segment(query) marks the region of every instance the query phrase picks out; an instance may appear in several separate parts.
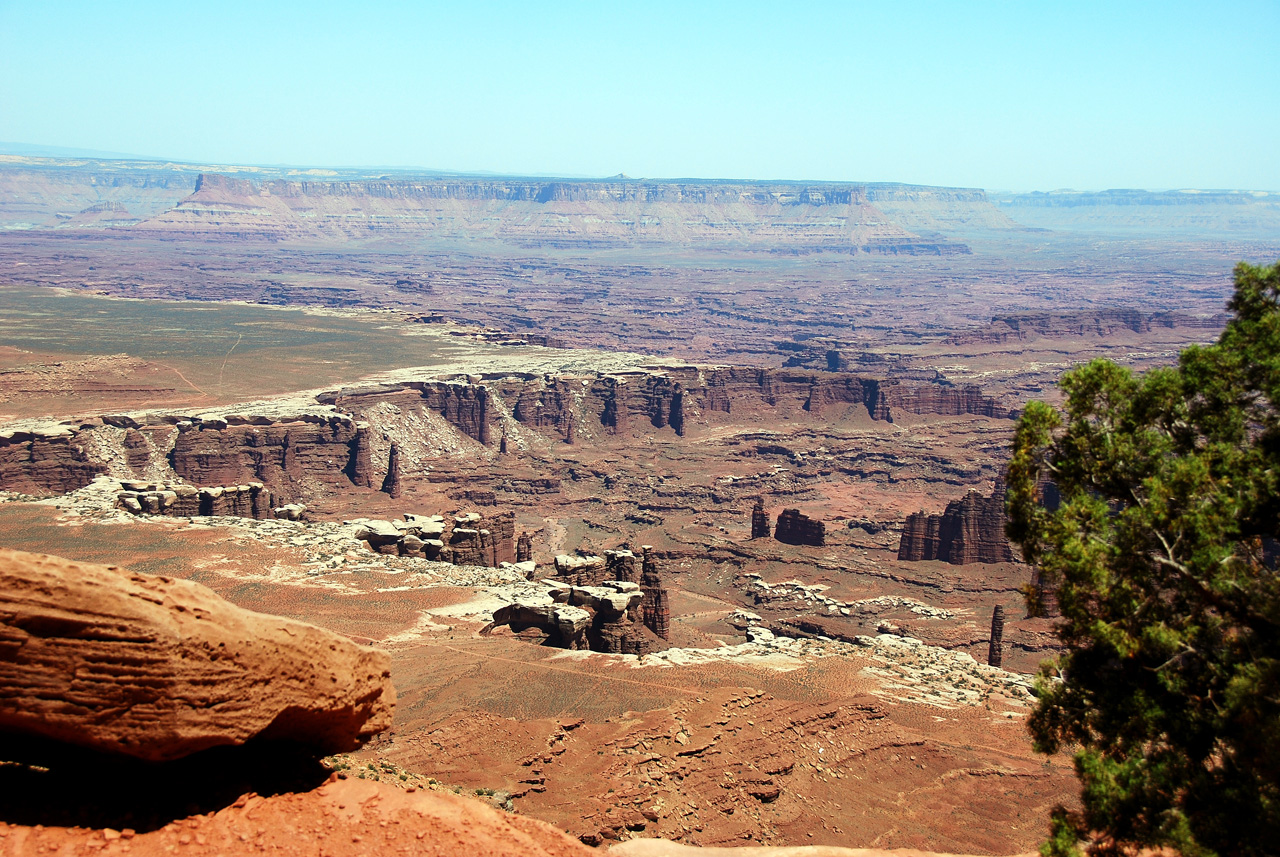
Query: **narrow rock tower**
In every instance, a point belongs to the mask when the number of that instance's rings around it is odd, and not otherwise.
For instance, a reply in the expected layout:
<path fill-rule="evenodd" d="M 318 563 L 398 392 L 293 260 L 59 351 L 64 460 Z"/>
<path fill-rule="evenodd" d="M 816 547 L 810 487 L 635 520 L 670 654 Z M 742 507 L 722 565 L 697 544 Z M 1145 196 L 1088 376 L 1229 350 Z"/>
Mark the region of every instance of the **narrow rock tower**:
<path fill-rule="evenodd" d="M 642 546 L 643 556 L 641 587 L 643 593 L 642 608 L 642 621 L 656 635 L 664 640 L 669 640 L 669 606 L 667 590 L 663 587 L 651 546 Z"/>
<path fill-rule="evenodd" d="M 989 665 L 999 668 L 1002 664 L 1002 650 L 1004 623 L 1004 608 L 998 604 L 994 609 L 992 618 L 988 659 Z"/>
<path fill-rule="evenodd" d="M 769 538 L 771 534 L 770 529 L 770 521 L 764 505 L 763 497 L 757 497 L 754 507 L 751 514 L 751 539 L 765 538 Z"/>
<path fill-rule="evenodd" d="M 398 498 L 402 495 L 401 478 L 401 465 L 399 444 L 392 442 L 389 453 L 387 473 L 382 484 L 381 491 L 387 494 L 392 498 Z"/>
<path fill-rule="evenodd" d="M 516 563 L 523 562 L 532 560 L 532 543 L 531 536 L 526 532 L 522 532 L 517 541 L 516 548 Z"/>

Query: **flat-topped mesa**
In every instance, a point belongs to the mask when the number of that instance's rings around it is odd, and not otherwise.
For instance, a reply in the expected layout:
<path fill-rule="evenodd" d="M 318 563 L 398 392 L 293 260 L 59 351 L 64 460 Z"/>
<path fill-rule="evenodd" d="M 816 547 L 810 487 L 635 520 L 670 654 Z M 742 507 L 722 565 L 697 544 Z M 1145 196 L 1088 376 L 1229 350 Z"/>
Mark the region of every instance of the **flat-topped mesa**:
<path fill-rule="evenodd" d="M 764 505 L 763 497 L 757 497 L 751 513 L 751 539 L 767 538 L 771 535 L 771 531 L 769 517 Z"/>
<path fill-rule="evenodd" d="M 225 485 L 259 481 L 280 497 L 298 498 L 317 490 L 374 486 L 367 424 L 343 415 L 332 415 L 314 420 L 280 421 L 265 419 L 245 424 L 213 419 L 180 422 L 170 458 L 175 474 L 194 485 Z"/>
<path fill-rule="evenodd" d="M 796 509 L 787 509 L 780 513 L 775 530 L 774 537 L 777 541 L 794 545 L 825 546 L 825 526 L 822 521 L 810 518 Z"/>
<path fill-rule="evenodd" d="M 954 564 L 1015 562 L 1016 558 L 1005 534 L 1005 486 L 1001 482 L 991 496 L 983 496 L 972 490 L 962 500 L 950 501 L 942 515 L 931 515 L 921 512 L 910 514 L 904 525 L 897 558 L 906 561 L 939 560 Z"/>
<path fill-rule="evenodd" d="M 259 184 L 207 173 L 198 179 L 195 191 L 172 208 L 131 228 L 141 232 L 212 237 L 344 240 L 391 236 L 499 241 L 523 246 L 560 247 L 657 245 L 726 247 L 907 255 L 945 255 L 970 252 L 965 245 L 938 238 L 923 238 L 897 221 L 910 219 L 910 210 L 935 197 L 949 206 L 999 215 L 981 191 L 901 186 L 895 194 L 888 186 L 837 183 L 737 182 L 706 180 L 548 180 L 507 178 L 417 177 L 327 181 L 266 181 Z M 872 195 L 897 212 L 892 217 L 876 206 Z M 935 224 L 921 222 L 936 234 Z"/>

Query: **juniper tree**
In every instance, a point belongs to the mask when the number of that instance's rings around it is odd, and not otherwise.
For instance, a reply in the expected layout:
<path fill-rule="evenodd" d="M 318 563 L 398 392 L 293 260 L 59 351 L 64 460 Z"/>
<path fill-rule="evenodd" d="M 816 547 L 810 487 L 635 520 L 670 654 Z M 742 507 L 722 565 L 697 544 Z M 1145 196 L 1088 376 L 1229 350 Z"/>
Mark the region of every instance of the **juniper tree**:
<path fill-rule="evenodd" d="M 1057 598 L 1062 656 L 1041 668 L 1038 704 L 1028 723 L 1037 750 L 1047 754 L 1071 748 L 1081 788 L 1081 811 L 1055 810 L 1044 854 L 1122 854 L 1138 846 L 1168 846 L 1185 855 L 1257 855 L 1277 853 L 1280 834 L 1280 591 L 1274 556 L 1280 520 L 1280 268 L 1241 264 L 1236 267 L 1231 319 L 1215 345 L 1187 348 L 1174 366 L 1136 375 L 1112 362 L 1098 359 L 1063 376 L 1063 408 L 1032 401 L 1017 425 L 1008 479 L 1008 532 Z M 1051 511 L 1040 497 L 1046 480 L 1055 484 L 1061 502 Z M 1042 593 L 1028 587 L 1027 597 L 1033 609 Z"/>

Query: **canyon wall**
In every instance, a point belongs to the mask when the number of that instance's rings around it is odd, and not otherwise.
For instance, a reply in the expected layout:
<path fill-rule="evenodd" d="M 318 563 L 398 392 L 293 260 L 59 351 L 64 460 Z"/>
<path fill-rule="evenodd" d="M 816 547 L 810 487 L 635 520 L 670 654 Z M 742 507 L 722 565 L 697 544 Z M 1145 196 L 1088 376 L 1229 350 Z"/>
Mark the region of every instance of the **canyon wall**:
<path fill-rule="evenodd" d="M 1203 330 L 1209 335 L 1216 335 L 1225 325 L 1228 317 L 1225 313 L 1209 316 L 1196 316 L 1175 312 L 1149 313 L 1134 309 L 1106 309 L 1065 313 L 1021 313 L 994 317 L 988 325 L 974 330 L 957 333 L 947 339 L 950 344 L 999 343 L 1044 338 L 1108 337 L 1122 331 L 1146 333 L 1159 328 L 1174 329 Z"/>
<path fill-rule="evenodd" d="M 60 426 L 46 429 L 22 430 L 8 430 L 0 433 L 0 489 L 34 495 L 63 494 L 88 485 L 102 470 L 101 466 L 90 459 L 72 430 Z"/>

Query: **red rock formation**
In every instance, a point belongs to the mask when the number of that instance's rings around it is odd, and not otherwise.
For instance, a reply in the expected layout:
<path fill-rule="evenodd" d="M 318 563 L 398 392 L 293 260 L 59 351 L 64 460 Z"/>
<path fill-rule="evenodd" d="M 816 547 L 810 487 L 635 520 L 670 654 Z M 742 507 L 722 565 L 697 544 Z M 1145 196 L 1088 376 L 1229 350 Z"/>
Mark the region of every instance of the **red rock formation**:
<path fill-rule="evenodd" d="M 954 564 L 1014 562 L 1016 558 L 1004 533 L 1005 521 L 1005 489 L 1001 483 L 991 497 L 984 497 L 972 491 L 963 499 L 949 503 L 941 516 L 914 512 L 905 522 L 897 558 L 908 561 L 941 560 Z"/>
<path fill-rule="evenodd" d="M 514 562 L 516 558 L 514 543 L 514 512 L 508 512 L 484 514 L 476 513 L 455 517 L 451 528 L 442 538 L 449 547 L 446 558 L 456 565 L 471 565 L 496 568 L 502 562 Z"/>
<path fill-rule="evenodd" d="M 959 415 L 968 414 L 998 418 L 1012 418 L 1017 416 L 1006 408 L 1001 408 L 995 399 L 983 394 L 978 386 L 955 387 L 942 384 L 908 384 L 896 381 L 884 381 L 879 383 L 880 398 L 887 413 L 902 411 L 919 414 Z"/>
<path fill-rule="evenodd" d="M 522 532 L 516 544 L 516 557 L 515 561 L 518 563 L 529 561 L 533 559 L 532 550 L 532 540 L 530 536 L 527 532 Z"/>
<path fill-rule="evenodd" d="M 991 625 L 988 658 L 988 664 L 997 667 L 1002 665 L 1003 652 L 1002 648 L 1004 627 L 1004 610 L 1002 606 L 998 605 L 994 608 Z"/>
<path fill-rule="evenodd" d="M 400 453 L 399 445 L 394 442 L 390 445 L 387 474 L 383 481 L 381 490 L 395 500 L 402 495 Z"/>
<path fill-rule="evenodd" d="M 308 418 L 284 423 L 252 424 L 232 424 L 219 420 L 180 425 L 171 459 L 174 471 L 186 481 L 199 486 L 237 485 L 259 480 L 280 497 L 297 498 L 307 492 L 308 483 L 325 484 L 333 488 L 374 486 L 369 454 L 367 427 L 345 417 L 336 416 L 328 418 Z"/>
<path fill-rule="evenodd" d="M 757 497 L 751 515 L 751 539 L 766 538 L 770 537 L 770 524 L 768 515 L 764 505 L 763 497 Z"/>
<path fill-rule="evenodd" d="M 0 434 L 0 489 L 31 494 L 62 494 L 87 486 L 97 474 L 103 473 L 103 468 L 91 461 L 75 440 L 72 430 L 57 427 L 44 431 L 6 431 Z"/>
<path fill-rule="evenodd" d="M 320 394 L 316 397 L 318 402 L 331 405 L 343 412 L 360 414 L 380 403 L 387 402 L 402 408 L 420 407 L 436 412 L 461 432 L 483 444 L 489 443 L 493 415 L 489 406 L 489 392 L 485 386 L 453 381 L 415 381 L 402 384 L 389 384 L 345 388 Z"/>
<path fill-rule="evenodd" d="M 213 746 L 241 744 L 255 736 L 285 739 L 311 745 L 324 754 L 351 750 L 390 726 L 394 696 L 386 653 L 356 645 L 334 633 L 292 620 L 252 613 L 231 605 L 200 584 L 21 552 L 0 550 L 0 725 L 2 729 L 152 760 L 175 759 Z"/>
<path fill-rule="evenodd" d="M 661 578 L 657 568 L 656 558 L 650 546 L 643 546 L 643 569 L 641 583 L 643 595 L 642 606 L 642 621 L 655 635 L 663 640 L 669 640 L 670 613 L 668 592 L 662 585 Z"/>
<path fill-rule="evenodd" d="M 797 509 L 786 509 L 779 515 L 774 535 L 775 540 L 785 543 L 795 545 L 825 546 L 825 526 L 823 522 L 804 515 Z"/>

